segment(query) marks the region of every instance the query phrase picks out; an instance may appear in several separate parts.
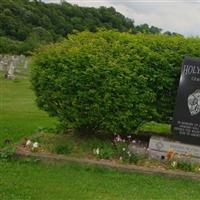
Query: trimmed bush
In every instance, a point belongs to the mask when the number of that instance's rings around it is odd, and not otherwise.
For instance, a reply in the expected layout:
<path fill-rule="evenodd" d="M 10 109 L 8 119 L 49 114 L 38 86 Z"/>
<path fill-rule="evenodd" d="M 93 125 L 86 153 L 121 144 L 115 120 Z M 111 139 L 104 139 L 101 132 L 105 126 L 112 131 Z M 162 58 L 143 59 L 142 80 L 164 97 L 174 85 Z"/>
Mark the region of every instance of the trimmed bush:
<path fill-rule="evenodd" d="M 156 114 L 154 102 L 155 102 L 155 94 L 151 89 L 147 89 L 148 81 L 143 74 L 140 73 L 143 67 L 137 52 L 145 48 L 141 45 L 134 46 L 126 41 L 126 35 L 120 34 L 116 32 L 100 32 L 96 34 L 85 32 L 76 36 L 72 36 L 65 42 L 55 45 L 49 46 L 39 52 L 35 57 L 32 66 L 32 82 L 37 98 L 37 102 L 39 106 L 53 116 L 57 116 L 66 128 L 74 128 L 89 132 L 120 133 L 122 134 L 134 131 L 143 121 L 150 120 Z"/>
<path fill-rule="evenodd" d="M 181 62 L 185 55 L 199 56 L 200 52 L 200 39 L 188 39 L 178 36 L 145 35 L 141 34 L 137 35 L 133 35 L 126 33 L 120 33 L 112 31 L 103 31 L 95 33 L 83 32 L 77 35 L 70 36 L 68 39 L 61 43 L 44 47 L 40 51 L 36 53 L 33 60 L 31 77 L 34 90 L 36 94 L 38 106 L 53 116 L 57 116 L 65 128 L 72 128 L 93 133 L 112 133 L 125 134 L 130 133 L 137 129 L 143 122 L 148 121 L 169 122 L 171 117 L 174 104 L 180 71 Z"/>

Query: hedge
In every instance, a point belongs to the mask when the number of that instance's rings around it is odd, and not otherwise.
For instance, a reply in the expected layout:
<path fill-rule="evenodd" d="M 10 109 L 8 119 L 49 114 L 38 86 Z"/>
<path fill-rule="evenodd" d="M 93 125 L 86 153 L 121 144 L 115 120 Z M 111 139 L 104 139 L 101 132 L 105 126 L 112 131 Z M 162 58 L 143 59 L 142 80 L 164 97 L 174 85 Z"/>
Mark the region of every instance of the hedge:
<path fill-rule="evenodd" d="M 112 31 L 101 31 L 96 33 L 84 32 L 71 36 L 63 42 L 43 47 L 39 51 L 35 53 L 32 64 L 31 78 L 34 90 L 37 97 L 37 103 L 39 107 L 46 111 L 52 116 L 56 116 L 65 128 L 70 128 L 93 133 L 110 133 L 128 134 L 134 131 L 146 121 L 169 122 L 172 116 L 181 65 L 183 59 L 185 55 L 192 56 L 199 56 L 200 52 L 200 40 L 197 38 L 184 38 L 179 36 L 147 35 L 142 34 L 134 35 Z"/>

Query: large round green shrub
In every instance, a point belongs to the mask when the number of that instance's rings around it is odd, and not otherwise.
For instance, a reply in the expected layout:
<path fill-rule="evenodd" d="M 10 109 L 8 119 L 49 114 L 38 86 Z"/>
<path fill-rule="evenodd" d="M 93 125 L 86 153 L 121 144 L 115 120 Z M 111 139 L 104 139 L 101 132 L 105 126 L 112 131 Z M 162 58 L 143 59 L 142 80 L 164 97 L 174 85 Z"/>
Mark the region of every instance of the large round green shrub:
<path fill-rule="evenodd" d="M 141 124 L 145 121 L 154 120 L 160 122 L 169 122 L 172 115 L 176 94 L 181 66 L 182 61 L 185 55 L 192 56 L 200 56 L 200 40 L 195 38 L 187 39 L 179 36 L 149 35 L 140 34 L 136 35 L 111 31 L 94 33 L 84 32 L 77 35 L 70 36 L 68 39 L 61 43 L 45 47 L 35 54 L 33 59 L 31 76 L 39 107 L 47 111 L 50 115 L 59 117 L 58 118 L 66 128 L 73 128 L 92 132 L 117 133 L 124 134 L 132 132 Z"/>
<path fill-rule="evenodd" d="M 148 81 L 145 75 L 141 74 L 143 66 L 138 52 L 142 51 L 146 51 L 146 48 L 136 42 L 130 43 L 127 34 L 122 34 L 115 32 L 105 32 L 93 33 L 86 32 L 73 36 L 69 37 L 69 39 L 62 43 L 46 47 L 40 50 L 34 57 L 32 67 L 32 82 L 37 98 L 37 102 L 39 106 L 53 116 L 57 116 L 60 121 L 68 128 L 73 128 L 82 130 L 86 130 L 90 132 L 119 133 L 123 134 L 133 132 L 142 122 L 151 120 L 156 113 L 155 104 L 155 93 L 148 87 Z"/>

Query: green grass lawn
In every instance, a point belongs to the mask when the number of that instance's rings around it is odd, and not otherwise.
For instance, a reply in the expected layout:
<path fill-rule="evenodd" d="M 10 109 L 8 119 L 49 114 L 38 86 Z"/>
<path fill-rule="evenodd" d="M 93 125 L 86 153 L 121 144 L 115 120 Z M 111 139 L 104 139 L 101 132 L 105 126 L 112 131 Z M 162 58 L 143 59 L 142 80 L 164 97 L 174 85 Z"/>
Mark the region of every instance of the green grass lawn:
<path fill-rule="evenodd" d="M 50 164 L 15 161 L 11 161 L 7 162 L 0 160 L 0 200 L 71 200 L 82 200 L 87 199 L 96 200 L 100 199 L 105 200 L 150 199 L 185 199 L 183 200 L 199 199 L 200 182 L 196 181 L 158 176 L 137 174 L 138 173 L 128 173 L 94 167 L 89 167 L 72 164 Z M 0 77 L 0 147 L 4 147 L 4 139 L 10 139 L 16 143 L 21 137 L 30 136 L 38 127 L 53 127 L 57 120 L 49 118 L 45 112 L 39 110 L 34 103 L 34 95 L 30 88 L 30 84 L 28 79 L 19 79 L 12 81 L 4 80 Z"/>
<path fill-rule="evenodd" d="M 165 136 L 172 136 L 171 130 L 171 126 L 168 124 L 164 124 L 153 122 L 147 122 L 149 123 L 145 123 L 139 130 L 139 132 L 149 134 L 147 133 L 151 134 L 153 133 L 154 135 Z"/>
<path fill-rule="evenodd" d="M 164 199 L 168 200 L 172 199 L 179 200 L 186 200 L 199 199 L 200 182 L 188 180 L 167 178 L 160 176 L 144 175 L 136 173 L 129 173 L 95 167 L 89 167 L 72 164 L 48 164 L 38 163 L 0 162 L 0 200 L 71 200 L 77 200 L 129 200 L 137 199 L 139 200 L 144 199 L 153 200 L 157 199 L 159 200 Z"/>
<path fill-rule="evenodd" d="M 4 80 L 0 75 L 0 147 L 4 146 L 5 139 L 9 139 L 15 142 L 23 136 L 27 136 L 31 135 L 34 131 L 40 127 L 51 127 L 55 125 L 56 120 L 48 117 L 46 113 L 38 109 L 34 101 L 35 98 L 33 92 L 30 88 L 30 82 L 26 77 L 22 79 L 22 78 L 14 80 Z"/>

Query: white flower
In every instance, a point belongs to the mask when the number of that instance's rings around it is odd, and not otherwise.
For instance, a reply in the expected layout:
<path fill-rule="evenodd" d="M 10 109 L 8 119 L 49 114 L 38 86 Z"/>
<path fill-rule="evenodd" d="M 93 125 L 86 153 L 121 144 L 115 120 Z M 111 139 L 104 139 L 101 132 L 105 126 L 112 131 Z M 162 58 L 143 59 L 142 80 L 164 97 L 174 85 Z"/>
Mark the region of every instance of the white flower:
<path fill-rule="evenodd" d="M 123 148 L 121 149 L 124 151 L 127 149 Z"/>
<path fill-rule="evenodd" d="M 131 154 L 128 150 L 127 152 L 127 153 L 130 158 Z"/>
<path fill-rule="evenodd" d="M 130 139 L 131 137 L 131 135 L 128 135 L 127 138 Z"/>
<path fill-rule="evenodd" d="M 132 140 L 132 143 L 135 144 L 137 142 L 134 140 Z"/>
<path fill-rule="evenodd" d="M 98 155 L 99 155 L 100 151 L 100 149 L 98 147 L 97 149 L 93 149 L 93 154 Z"/>
<path fill-rule="evenodd" d="M 118 159 L 121 161 L 124 159 L 121 157 Z"/>
<path fill-rule="evenodd" d="M 176 161 L 173 161 L 171 164 L 172 167 L 176 167 L 177 163 Z"/>
<path fill-rule="evenodd" d="M 33 149 L 39 148 L 37 147 L 39 146 L 38 142 L 34 142 L 33 145 Z"/>
<path fill-rule="evenodd" d="M 96 150 L 96 154 L 99 155 L 100 151 L 98 147 Z"/>
<path fill-rule="evenodd" d="M 32 144 L 31 140 L 27 140 L 26 142 L 26 146 L 30 146 Z"/>

